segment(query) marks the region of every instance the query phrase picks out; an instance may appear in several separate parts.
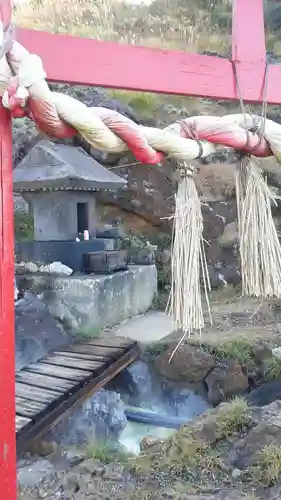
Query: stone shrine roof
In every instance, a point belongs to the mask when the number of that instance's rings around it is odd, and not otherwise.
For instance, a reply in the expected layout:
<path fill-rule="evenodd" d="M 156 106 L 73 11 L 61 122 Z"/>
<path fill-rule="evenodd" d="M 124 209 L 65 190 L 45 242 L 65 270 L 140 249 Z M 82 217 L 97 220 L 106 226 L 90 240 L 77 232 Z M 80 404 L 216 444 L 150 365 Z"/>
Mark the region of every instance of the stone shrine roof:
<path fill-rule="evenodd" d="M 127 184 L 126 180 L 110 171 L 86 153 L 83 149 L 61 144 L 53 143 L 48 140 L 40 140 L 29 152 L 17 166 L 13 172 L 14 192 L 26 192 L 46 190 L 83 190 L 87 191 L 106 190 L 115 190 Z"/>

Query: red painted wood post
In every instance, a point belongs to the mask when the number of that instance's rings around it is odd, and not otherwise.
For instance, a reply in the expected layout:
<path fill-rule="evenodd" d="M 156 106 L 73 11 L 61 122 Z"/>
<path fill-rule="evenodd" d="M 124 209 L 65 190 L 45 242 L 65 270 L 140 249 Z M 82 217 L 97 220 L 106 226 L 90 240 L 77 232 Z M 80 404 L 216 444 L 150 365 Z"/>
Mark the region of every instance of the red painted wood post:
<path fill-rule="evenodd" d="M 13 209 L 12 184 L 12 138 L 10 113 L 6 111 L 0 102 L 0 202 L 1 206 L 0 227 L 0 352 L 0 393 L 1 397 L 0 414 L 0 498 L 4 500 L 16 500 L 17 489 L 16 484 L 16 455 L 15 432 L 15 368 L 14 309 L 14 272 Z M 1 0 L 0 10 L 1 20 L 5 27 L 11 20 L 11 0 Z"/>
<path fill-rule="evenodd" d="M 262 96 L 264 83 L 266 56 L 265 34 L 264 23 L 264 9 L 263 0 L 233 0 L 232 9 L 232 59 L 236 64 L 236 69 L 241 89 L 242 97 L 245 98 L 245 90 L 255 83 L 259 92 L 259 100 Z M 237 97 L 239 97 L 237 88 Z"/>
<path fill-rule="evenodd" d="M 264 24 L 264 19 L 263 0 L 233 0 L 232 15 L 232 60 L 237 62 L 250 63 L 264 63 L 266 55 Z"/>

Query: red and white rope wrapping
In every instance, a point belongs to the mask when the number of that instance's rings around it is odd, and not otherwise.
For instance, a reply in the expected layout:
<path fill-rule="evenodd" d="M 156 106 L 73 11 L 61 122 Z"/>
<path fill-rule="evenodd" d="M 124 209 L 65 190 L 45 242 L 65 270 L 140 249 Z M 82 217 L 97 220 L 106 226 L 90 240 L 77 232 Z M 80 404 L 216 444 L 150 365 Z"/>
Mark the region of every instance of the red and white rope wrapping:
<path fill-rule="evenodd" d="M 37 55 L 31 54 L 15 40 L 0 61 L 0 92 L 5 107 L 11 110 L 13 117 L 28 116 L 34 120 L 39 130 L 54 138 L 64 138 L 71 137 L 78 133 L 95 148 L 111 153 L 118 153 L 129 149 L 141 163 L 158 164 L 166 155 L 180 161 L 187 161 L 207 156 L 216 151 L 217 145 L 234 148 L 259 157 L 274 155 L 281 159 L 281 126 L 273 121 L 266 120 L 262 139 L 253 129 L 258 129 L 262 119 L 258 116 L 238 114 L 223 117 L 199 116 L 188 118 L 163 129 L 138 125 L 128 118 L 115 111 L 97 107 L 91 108 L 71 97 L 57 92 L 53 92 L 49 89 L 41 60 Z"/>

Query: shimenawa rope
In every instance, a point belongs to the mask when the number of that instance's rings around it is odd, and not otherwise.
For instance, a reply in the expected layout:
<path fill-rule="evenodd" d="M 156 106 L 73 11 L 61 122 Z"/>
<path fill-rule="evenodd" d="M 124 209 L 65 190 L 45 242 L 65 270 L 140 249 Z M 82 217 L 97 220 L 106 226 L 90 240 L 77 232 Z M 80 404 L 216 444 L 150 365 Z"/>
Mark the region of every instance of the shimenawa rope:
<path fill-rule="evenodd" d="M 0 92 L 4 106 L 11 110 L 12 115 L 18 117 L 28 116 L 34 120 L 39 130 L 54 138 L 65 138 L 79 134 L 95 148 L 112 153 L 121 152 L 130 149 L 138 160 L 144 163 L 157 164 L 166 156 L 178 160 L 180 167 L 180 178 L 175 202 L 173 254 L 172 259 L 172 286 L 169 311 L 173 314 L 177 326 L 188 334 L 204 326 L 200 285 L 200 262 L 203 285 L 209 290 L 209 283 L 202 234 L 203 225 L 200 203 L 194 181 L 194 172 L 190 162 L 199 157 L 203 158 L 213 153 L 220 147 L 232 148 L 256 156 L 263 157 L 273 155 L 281 161 L 281 126 L 267 118 L 245 113 L 221 117 L 199 116 L 188 118 L 163 129 L 141 126 L 115 111 L 103 108 L 90 108 L 72 97 L 49 90 L 41 60 L 37 55 L 31 54 L 15 40 L 0 60 Z M 271 213 L 270 201 L 274 199 L 261 175 L 252 162 L 248 166 L 248 160 L 242 160 L 237 183 L 238 211 L 241 243 L 242 273 L 245 293 L 258 296 L 281 296 L 281 252 Z M 263 133 L 258 135 L 256 125 L 263 122 Z M 258 239 L 264 230 L 265 236 L 261 245 Z M 5 33 L 1 45 L 5 46 Z"/>

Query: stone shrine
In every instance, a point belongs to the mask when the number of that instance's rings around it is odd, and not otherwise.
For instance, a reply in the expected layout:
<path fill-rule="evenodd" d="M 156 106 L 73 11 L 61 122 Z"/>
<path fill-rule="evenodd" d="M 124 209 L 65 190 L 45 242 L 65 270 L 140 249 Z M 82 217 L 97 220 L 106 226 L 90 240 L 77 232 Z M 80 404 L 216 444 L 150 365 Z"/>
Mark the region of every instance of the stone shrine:
<path fill-rule="evenodd" d="M 18 261 L 29 261 L 49 264 L 55 261 L 59 261 L 76 271 L 82 271 L 84 256 L 98 252 L 111 252 L 118 251 L 118 239 L 97 237 L 96 228 L 95 198 L 94 192 L 100 190 L 117 190 L 127 184 L 124 179 L 109 171 L 80 148 L 54 143 L 47 140 L 40 140 L 14 170 L 14 191 L 22 196 L 29 206 L 34 218 L 34 241 L 22 242 L 16 242 L 16 255 Z M 115 252 L 113 257 L 117 263 L 120 254 Z M 83 234 L 86 230 L 88 240 L 84 241 Z M 99 258 L 104 255 L 94 255 Z"/>
<path fill-rule="evenodd" d="M 17 271 L 17 280 L 20 291 L 27 290 L 40 297 L 50 313 L 72 332 L 91 332 L 91 336 L 102 328 L 115 325 L 130 317 L 144 313 L 151 305 L 157 289 L 157 273 L 155 265 L 149 262 L 148 265 L 127 265 L 127 252 L 119 249 L 121 245 L 119 226 L 111 228 L 97 228 L 94 193 L 99 189 L 116 190 L 126 185 L 126 181 L 108 170 L 81 149 L 40 140 L 14 170 L 14 191 L 20 194 L 28 204 L 34 218 L 34 241 L 16 242 L 16 262 L 30 264 L 24 271 Z M 62 263 L 75 272 L 70 275 L 41 270 L 50 264 Z M 83 240 L 83 231 L 88 231 L 89 241 Z"/>

